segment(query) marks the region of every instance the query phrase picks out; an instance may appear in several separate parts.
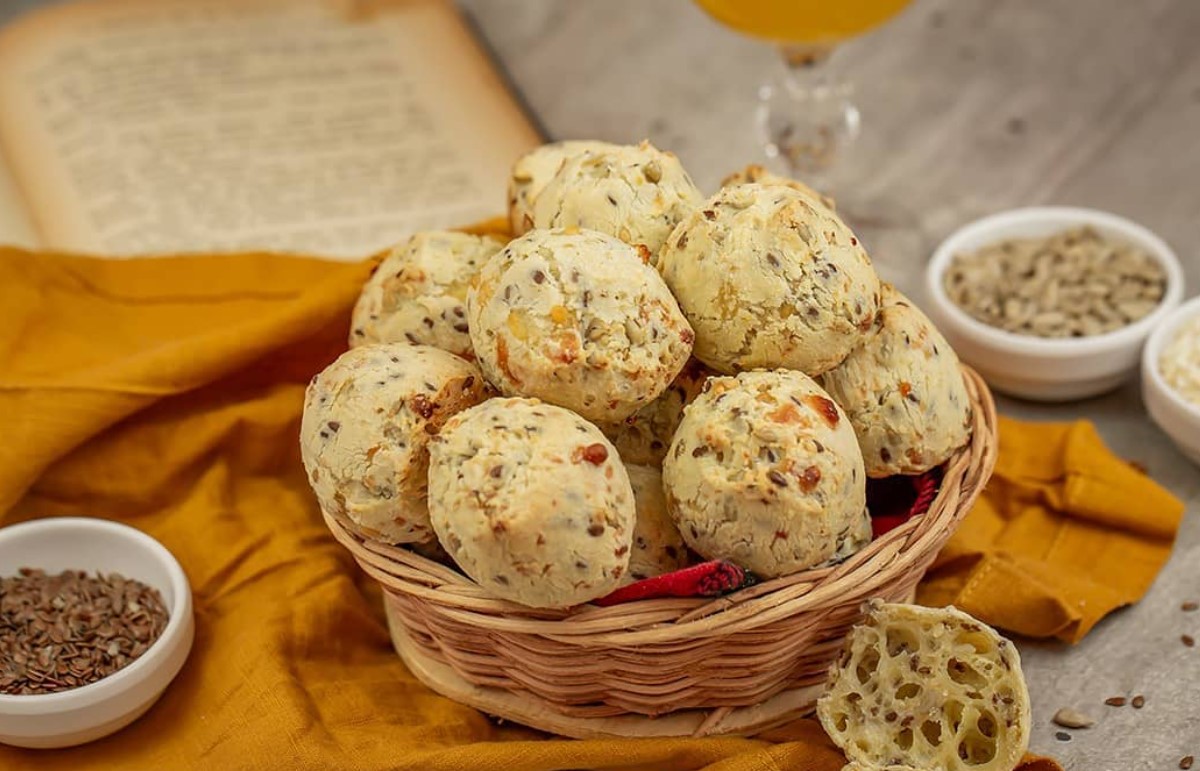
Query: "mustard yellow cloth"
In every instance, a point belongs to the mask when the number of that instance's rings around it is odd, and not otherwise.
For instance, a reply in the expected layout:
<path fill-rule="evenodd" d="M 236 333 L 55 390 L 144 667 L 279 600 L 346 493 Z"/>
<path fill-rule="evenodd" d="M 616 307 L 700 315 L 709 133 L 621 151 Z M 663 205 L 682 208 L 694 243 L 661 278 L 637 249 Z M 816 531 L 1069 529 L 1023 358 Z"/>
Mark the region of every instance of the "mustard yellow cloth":
<path fill-rule="evenodd" d="M 0 750 L 0 767 L 7 769 L 147 768 L 288 769 L 674 769 L 838 771 L 844 761 L 813 721 L 801 720 L 758 739 L 555 740 L 521 727 L 495 725 L 477 712 L 438 696 L 414 681 L 389 646 L 377 590 L 325 531 L 302 473 L 296 441 L 305 382 L 344 348 L 350 307 L 370 267 L 262 254 L 110 261 L 0 249 L 0 408 L 6 437 L 0 444 L 0 525 L 46 516 L 81 515 L 124 521 L 149 532 L 179 556 L 195 591 L 198 635 L 189 661 L 171 688 L 147 715 L 117 735 L 83 747 L 57 751 Z M 953 599 L 989 621 L 1039 635 L 1086 629 L 1080 597 L 1107 607 L 1127 601 L 1150 580 L 1169 547 L 1172 518 L 1148 527 L 1149 515 L 1178 507 L 1155 489 L 1161 506 L 1139 505 L 1152 499 L 1143 478 L 1118 474 L 1119 462 L 1088 444 L 1086 429 L 1005 424 L 1000 483 L 951 544 L 929 589 L 931 599 Z M 1096 567 L 1067 582 L 1054 566 L 1063 549 L 1043 543 L 1042 528 L 1063 542 L 1084 539 Z M 1016 581 L 1002 584 L 973 577 L 990 563 L 1009 564 Z M 1139 577 L 1123 587 L 1113 584 L 1103 565 Z M 1029 758 L 1025 771 L 1058 769 L 1053 761 Z M 1036 434 L 1065 431 L 1057 445 Z M 1106 505 L 1117 494 L 1132 507 Z"/>
<path fill-rule="evenodd" d="M 1111 454 L 1090 422 L 1032 424 L 1000 418 L 1000 447 L 996 470 L 981 499 L 940 554 L 918 590 L 918 602 L 930 605 L 952 604 L 992 624 L 1023 635 L 1077 642 L 1109 611 L 1141 599 L 1168 558 L 1184 511 L 1183 503 L 1130 464 Z"/>

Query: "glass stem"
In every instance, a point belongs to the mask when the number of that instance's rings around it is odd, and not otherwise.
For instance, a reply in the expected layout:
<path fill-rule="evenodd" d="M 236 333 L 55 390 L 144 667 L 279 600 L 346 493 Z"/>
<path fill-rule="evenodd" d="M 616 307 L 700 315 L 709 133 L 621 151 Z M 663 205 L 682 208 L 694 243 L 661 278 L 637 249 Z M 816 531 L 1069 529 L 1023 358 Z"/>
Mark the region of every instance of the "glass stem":
<path fill-rule="evenodd" d="M 768 153 L 784 162 L 792 175 L 823 192 L 829 192 L 830 183 L 829 174 L 839 152 L 858 134 L 858 113 L 849 100 L 849 88 L 833 79 L 825 65 L 835 47 L 831 43 L 780 46 L 785 70 L 776 90 L 769 95 L 762 121 L 768 144 Z"/>
<path fill-rule="evenodd" d="M 833 44 L 782 44 L 780 50 L 783 60 L 789 71 L 794 74 L 812 71 L 818 65 L 826 61 L 835 49 Z"/>

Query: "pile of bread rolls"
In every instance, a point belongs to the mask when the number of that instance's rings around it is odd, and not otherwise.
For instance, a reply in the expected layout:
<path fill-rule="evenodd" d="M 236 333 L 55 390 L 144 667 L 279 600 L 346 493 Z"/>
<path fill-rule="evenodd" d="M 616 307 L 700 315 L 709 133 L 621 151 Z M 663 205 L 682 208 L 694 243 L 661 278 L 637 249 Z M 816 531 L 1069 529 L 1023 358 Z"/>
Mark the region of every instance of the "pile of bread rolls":
<path fill-rule="evenodd" d="M 866 251 L 829 202 L 804 185 L 751 167 L 732 176 L 706 200 L 674 155 L 647 144 L 625 146 L 589 141 L 543 145 L 515 163 L 508 194 L 512 240 L 450 232 L 422 232 L 390 251 L 365 286 L 353 314 L 349 351 L 313 380 L 307 392 L 301 435 L 303 462 L 322 509 L 363 536 L 447 558 L 493 595 L 532 607 L 569 607 L 603 596 L 624 583 L 679 569 L 693 559 L 725 559 L 768 579 L 831 563 L 859 551 L 872 537 L 865 490 L 868 477 L 923 473 L 943 463 L 970 438 L 970 405 L 954 352 L 920 310 L 876 276 Z"/>

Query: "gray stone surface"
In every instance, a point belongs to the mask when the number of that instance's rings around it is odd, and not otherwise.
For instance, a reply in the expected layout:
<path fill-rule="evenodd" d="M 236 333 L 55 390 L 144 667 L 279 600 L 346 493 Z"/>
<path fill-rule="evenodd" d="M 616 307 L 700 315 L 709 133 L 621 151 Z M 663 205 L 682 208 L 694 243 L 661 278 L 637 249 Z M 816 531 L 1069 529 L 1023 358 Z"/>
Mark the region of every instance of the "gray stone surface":
<path fill-rule="evenodd" d="M 913 213 L 912 226 L 887 254 L 903 287 L 912 287 L 929 250 L 959 224 L 986 213 L 1020 205 L 1059 203 L 1092 206 L 1123 214 L 1155 230 L 1174 246 L 1184 263 L 1192 292 L 1200 283 L 1200 7 L 1196 0 L 920 0 L 893 23 L 844 46 L 831 62 L 856 82 L 866 130 L 854 151 L 859 177 L 848 192 L 866 199 L 901 202 Z M 645 137 L 679 154 L 702 188 L 711 189 L 726 172 L 761 158 L 751 123 L 757 85 L 778 65 L 770 48 L 717 26 L 685 0 L 465 0 L 465 6 L 549 137 L 633 141 Z M 1020 641 L 1035 706 L 1034 750 L 1057 756 L 1069 770 L 1108 771 L 1176 768 L 1180 756 L 1200 753 L 1200 650 L 1179 644 L 1182 632 L 1200 637 L 1200 613 L 1181 614 L 1180 602 L 1200 598 L 1200 475 L 1146 418 L 1135 382 L 1108 396 L 1056 408 L 1001 400 L 1002 412 L 1035 420 L 1093 419 L 1115 451 L 1148 465 L 1153 476 L 1189 502 L 1173 558 L 1143 603 L 1112 615 L 1077 647 Z M 1068 704 L 1100 719 L 1097 726 L 1059 743 L 1049 717 Z M 1142 693 L 1147 699 L 1143 710 L 1105 708 L 1105 697 Z M 40 0 L 0 0 L 0 24 L 34 4 Z"/>

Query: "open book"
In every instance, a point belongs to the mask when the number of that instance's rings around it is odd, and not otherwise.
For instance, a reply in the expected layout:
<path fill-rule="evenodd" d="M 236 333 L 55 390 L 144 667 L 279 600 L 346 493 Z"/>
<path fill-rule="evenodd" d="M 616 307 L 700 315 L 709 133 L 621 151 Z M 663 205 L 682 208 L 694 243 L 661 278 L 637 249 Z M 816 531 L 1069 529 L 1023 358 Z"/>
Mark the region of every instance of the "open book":
<path fill-rule="evenodd" d="M 540 140 L 451 3 L 442 0 L 76 0 L 27 14 L 0 33 L 0 243 L 126 256 L 151 253 L 270 249 L 357 259 L 416 230 L 464 224 L 503 212 L 506 178 L 512 161 Z"/>

